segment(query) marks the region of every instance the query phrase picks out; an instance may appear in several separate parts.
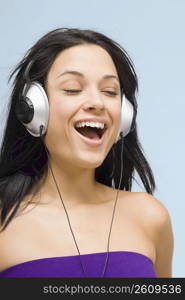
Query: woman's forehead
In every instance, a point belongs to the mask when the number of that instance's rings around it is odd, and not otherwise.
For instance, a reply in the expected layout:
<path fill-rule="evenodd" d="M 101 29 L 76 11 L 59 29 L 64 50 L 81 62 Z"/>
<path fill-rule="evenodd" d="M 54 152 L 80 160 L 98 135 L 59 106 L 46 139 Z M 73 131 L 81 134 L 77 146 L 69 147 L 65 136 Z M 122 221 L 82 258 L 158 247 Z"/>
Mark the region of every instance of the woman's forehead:
<path fill-rule="evenodd" d="M 103 75 L 108 74 L 117 76 L 117 71 L 113 61 L 111 57 L 107 51 L 101 47 L 97 45 L 93 44 L 82 44 L 84 45 L 79 45 L 71 47 L 59 53 L 51 67 L 48 75 L 55 78 L 59 76 L 63 73 L 72 70 L 80 73 L 85 74 Z"/>

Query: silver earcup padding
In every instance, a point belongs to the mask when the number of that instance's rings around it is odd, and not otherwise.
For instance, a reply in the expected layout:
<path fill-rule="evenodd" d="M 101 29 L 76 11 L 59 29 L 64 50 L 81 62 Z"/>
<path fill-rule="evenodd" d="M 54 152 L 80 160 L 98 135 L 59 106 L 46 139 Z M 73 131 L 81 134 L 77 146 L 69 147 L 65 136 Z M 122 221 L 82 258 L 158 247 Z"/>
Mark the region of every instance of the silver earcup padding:
<path fill-rule="evenodd" d="M 120 133 L 122 133 L 122 136 L 125 137 L 130 131 L 132 126 L 134 115 L 134 109 L 132 103 L 126 98 L 124 94 L 123 94 L 122 98 L 121 115 L 120 126 L 115 142 L 116 144 L 120 138 Z"/>
<path fill-rule="evenodd" d="M 129 132 L 130 132 L 134 115 L 134 109 L 132 104 L 123 94 L 122 100 L 121 117 L 121 131 L 124 138 Z"/>
<path fill-rule="evenodd" d="M 25 124 L 23 123 L 30 134 L 36 137 L 40 137 L 40 127 L 42 124 L 43 128 L 42 134 L 45 134 L 47 129 L 49 116 L 49 105 L 47 96 L 43 88 L 39 83 L 35 82 L 33 82 L 29 88 L 25 96 L 26 98 L 30 100 L 34 108 L 34 114 L 32 119 L 30 123 Z"/>

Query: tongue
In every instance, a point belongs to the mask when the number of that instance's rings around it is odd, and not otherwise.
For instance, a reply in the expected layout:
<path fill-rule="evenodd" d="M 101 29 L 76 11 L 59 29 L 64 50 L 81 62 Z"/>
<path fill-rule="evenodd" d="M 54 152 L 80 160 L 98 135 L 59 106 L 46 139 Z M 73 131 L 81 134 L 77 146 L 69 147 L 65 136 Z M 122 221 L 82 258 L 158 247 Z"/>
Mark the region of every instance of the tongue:
<path fill-rule="evenodd" d="M 98 133 L 97 133 L 96 129 L 94 129 L 90 127 L 81 127 L 83 128 L 78 128 L 78 132 L 81 132 L 79 133 L 91 139 L 99 139 Z"/>

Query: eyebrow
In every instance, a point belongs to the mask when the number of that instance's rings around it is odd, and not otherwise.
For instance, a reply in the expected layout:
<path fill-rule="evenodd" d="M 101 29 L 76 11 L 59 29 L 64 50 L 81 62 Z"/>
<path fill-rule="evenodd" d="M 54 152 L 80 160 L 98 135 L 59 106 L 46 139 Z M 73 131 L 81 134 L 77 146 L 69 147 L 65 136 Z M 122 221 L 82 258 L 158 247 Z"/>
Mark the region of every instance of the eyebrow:
<path fill-rule="evenodd" d="M 69 70 L 70 71 L 66 71 L 62 73 L 58 76 L 55 78 L 58 78 L 67 74 L 70 74 L 75 75 L 80 77 L 84 77 L 84 73 L 83 75 L 82 73 L 77 71 Z M 104 75 L 102 78 L 105 79 L 112 79 L 110 78 L 116 79 L 119 83 L 119 78 L 117 76 L 109 74 Z"/>

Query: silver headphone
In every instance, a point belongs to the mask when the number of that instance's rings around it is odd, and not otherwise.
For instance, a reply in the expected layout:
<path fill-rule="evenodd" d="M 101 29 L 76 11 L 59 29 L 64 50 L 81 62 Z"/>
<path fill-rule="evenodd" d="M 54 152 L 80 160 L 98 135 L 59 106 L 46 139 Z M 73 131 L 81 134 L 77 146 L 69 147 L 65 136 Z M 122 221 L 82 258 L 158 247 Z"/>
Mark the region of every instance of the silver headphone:
<path fill-rule="evenodd" d="M 40 129 L 42 125 L 42 136 L 46 133 L 48 125 L 49 115 L 49 105 L 47 96 L 45 91 L 41 84 L 37 82 L 32 82 L 25 85 L 23 91 L 20 101 L 18 101 L 16 108 L 16 115 L 18 119 L 25 127 L 30 134 L 35 137 L 40 137 Z M 126 98 L 123 93 L 122 100 L 121 117 L 120 128 L 116 141 L 118 141 L 121 133 L 123 138 L 124 137 L 135 128 L 136 109 L 132 103 Z"/>

